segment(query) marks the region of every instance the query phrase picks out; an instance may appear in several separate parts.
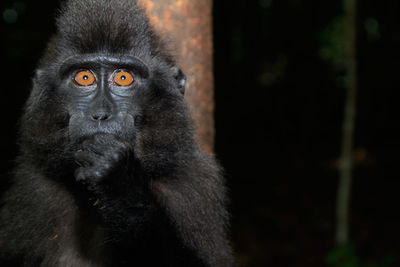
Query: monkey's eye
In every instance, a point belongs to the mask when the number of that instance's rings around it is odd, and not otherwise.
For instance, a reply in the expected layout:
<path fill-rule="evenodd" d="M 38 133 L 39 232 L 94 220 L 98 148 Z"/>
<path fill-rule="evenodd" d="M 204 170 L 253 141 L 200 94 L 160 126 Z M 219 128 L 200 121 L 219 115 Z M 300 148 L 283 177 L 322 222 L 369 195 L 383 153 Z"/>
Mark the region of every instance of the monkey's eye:
<path fill-rule="evenodd" d="M 113 79 L 114 84 L 118 86 L 127 86 L 131 85 L 134 81 L 133 75 L 129 72 L 121 70 L 120 70 L 116 72 L 115 73 Z"/>
<path fill-rule="evenodd" d="M 92 72 L 91 72 L 87 70 L 83 70 L 76 73 L 76 75 L 74 77 L 74 81 L 77 85 L 82 86 L 88 86 L 92 85 L 95 81 L 95 77 Z"/>

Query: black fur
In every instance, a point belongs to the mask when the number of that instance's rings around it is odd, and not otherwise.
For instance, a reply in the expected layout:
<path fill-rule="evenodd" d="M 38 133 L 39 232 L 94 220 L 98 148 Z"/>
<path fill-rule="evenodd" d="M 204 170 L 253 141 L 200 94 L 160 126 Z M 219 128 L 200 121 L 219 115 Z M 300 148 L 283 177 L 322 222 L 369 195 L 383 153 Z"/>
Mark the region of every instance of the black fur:
<path fill-rule="evenodd" d="M 20 122 L 19 143 L 20 150 L 11 185 L 2 198 L 0 216 L 0 266 L 233 266 L 233 261 L 226 231 L 228 215 L 225 209 L 226 200 L 224 182 L 219 169 L 213 158 L 201 151 L 194 140 L 192 121 L 183 99 L 185 76 L 175 65 L 174 60 L 150 27 L 144 12 L 131 0 L 70 0 L 64 5 L 57 20 L 58 32 L 51 40 L 35 74 L 32 91 Z M 116 90 L 115 85 L 106 82 L 111 70 L 125 65 L 134 68 L 135 84 L 127 90 Z M 73 72 L 82 68 L 94 69 L 98 83 L 96 89 L 82 90 L 71 81 Z"/>

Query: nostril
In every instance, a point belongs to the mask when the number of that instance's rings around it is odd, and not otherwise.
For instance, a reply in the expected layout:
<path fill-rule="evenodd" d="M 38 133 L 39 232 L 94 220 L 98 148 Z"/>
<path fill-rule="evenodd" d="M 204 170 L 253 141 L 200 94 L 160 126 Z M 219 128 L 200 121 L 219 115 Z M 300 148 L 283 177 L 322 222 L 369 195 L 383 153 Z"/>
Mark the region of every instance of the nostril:
<path fill-rule="evenodd" d="M 111 116 L 110 114 L 106 113 L 99 113 L 97 114 L 92 114 L 91 117 L 94 121 L 101 121 L 108 120 Z"/>

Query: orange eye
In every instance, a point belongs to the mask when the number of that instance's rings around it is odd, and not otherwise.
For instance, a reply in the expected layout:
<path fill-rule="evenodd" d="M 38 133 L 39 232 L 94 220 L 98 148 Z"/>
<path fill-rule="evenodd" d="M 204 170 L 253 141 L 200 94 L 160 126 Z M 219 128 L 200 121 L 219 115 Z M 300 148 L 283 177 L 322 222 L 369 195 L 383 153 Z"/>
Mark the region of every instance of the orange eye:
<path fill-rule="evenodd" d="M 94 76 L 90 71 L 85 70 L 77 73 L 74 78 L 75 83 L 80 86 L 88 86 L 92 85 L 95 81 L 95 77 Z"/>
<path fill-rule="evenodd" d="M 134 80 L 134 79 L 131 73 L 124 71 L 117 71 L 119 72 L 115 73 L 114 78 L 113 80 L 116 85 L 121 86 L 128 86 L 132 84 Z"/>

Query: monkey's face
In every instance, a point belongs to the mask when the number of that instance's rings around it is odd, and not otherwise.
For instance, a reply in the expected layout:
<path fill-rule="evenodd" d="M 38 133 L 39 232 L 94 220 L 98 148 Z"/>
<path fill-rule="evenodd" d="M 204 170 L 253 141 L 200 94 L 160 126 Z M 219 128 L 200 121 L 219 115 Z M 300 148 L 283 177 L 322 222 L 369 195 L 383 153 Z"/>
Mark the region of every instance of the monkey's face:
<path fill-rule="evenodd" d="M 68 125 L 68 135 L 70 139 L 75 141 L 99 133 L 107 133 L 116 135 L 125 140 L 132 141 L 135 137 L 137 127 L 141 120 L 143 105 L 140 91 L 144 90 L 148 87 L 147 82 L 148 82 L 149 70 L 145 64 L 137 58 L 129 56 L 115 56 L 96 54 L 88 54 L 90 55 L 74 56 L 69 58 L 64 61 L 59 70 L 59 80 L 61 83 L 59 90 L 63 98 L 63 108 L 68 115 L 69 120 Z"/>
<path fill-rule="evenodd" d="M 37 151 L 41 151 L 44 160 L 48 160 L 56 162 L 55 166 L 66 159 L 70 159 L 71 153 L 84 141 L 98 135 L 112 135 L 119 140 L 129 144 L 138 156 L 146 155 L 147 162 L 165 162 L 156 157 L 169 157 L 181 148 L 183 143 L 191 142 L 191 121 L 183 100 L 183 96 L 186 78 L 179 68 L 156 57 L 151 58 L 145 57 L 146 61 L 130 54 L 113 54 L 105 51 L 86 54 L 69 52 L 61 55 L 57 58 L 51 56 L 37 72 L 34 81 L 34 87 L 29 98 L 23 118 L 23 128 L 21 142 Z"/>

